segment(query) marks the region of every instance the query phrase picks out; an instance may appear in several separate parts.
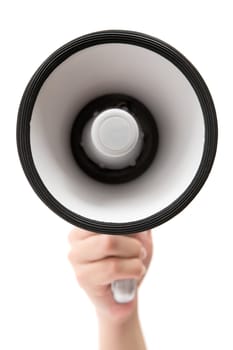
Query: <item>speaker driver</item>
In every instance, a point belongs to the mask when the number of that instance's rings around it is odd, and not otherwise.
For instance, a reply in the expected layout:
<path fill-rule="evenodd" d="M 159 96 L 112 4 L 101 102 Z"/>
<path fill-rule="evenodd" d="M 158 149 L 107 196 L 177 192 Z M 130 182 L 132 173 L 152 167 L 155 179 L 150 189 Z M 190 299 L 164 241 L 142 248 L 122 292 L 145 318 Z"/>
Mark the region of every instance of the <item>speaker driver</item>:
<path fill-rule="evenodd" d="M 75 120 L 72 130 L 71 137 L 71 148 L 78 165 L 91 177 L 101 182 L 113 184 L 119 184 L 133 180 L 142 174 L 151 164 L 155 156 L 158 145 L 158 133 L 155 120 L 148 109 L 139 101 L 131 97 L 119 94 L 113 94 L 97 98 L 82 109 Z M 85 134 L 91 134 L 91 126 L 93 134 L 93 129 L 98 121 L 100 117 L 100 127 L 104 132 L 103 138 L 108 139 L 101 142 L 99 146 L 100 150 L 95 152 L 93 142 L 85 140 Z M 136 126 L 134 131 L 134 119 Z M 129 137 L 133 138 L 130 143 Z M 103 157 L 101 152 L 103 148 Z M 101 122 L 102 118 L 105 121 Z"/>

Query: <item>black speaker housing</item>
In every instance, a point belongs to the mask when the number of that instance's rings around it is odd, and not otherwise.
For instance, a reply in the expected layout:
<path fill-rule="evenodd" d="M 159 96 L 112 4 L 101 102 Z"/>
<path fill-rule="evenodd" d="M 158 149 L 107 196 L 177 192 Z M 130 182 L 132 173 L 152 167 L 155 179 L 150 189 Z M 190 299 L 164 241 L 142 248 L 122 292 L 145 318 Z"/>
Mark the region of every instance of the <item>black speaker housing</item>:
<path fill-rule="evenodd" d="M 169 220 L 182 211 L 194 198 L 198 193 L 204 184 L 211 170 L 216 153 L 218 133 L 216 112 L 212 98 L 207 86 L 203 79 L 195 67 L 179 52 L 174 48 L 163 41 L 148 35 L 132 31 L 116 30 L 107 30 L 88 34 L 78 38 L 66 44 L 49 56 L 44 63 L 40 66 L 31 79 L 28 84 L 23 95 L 18 112 L 17 127 L 17 144 L 19 157 L 26 176 L 29 182 L 36 193 L 45 204 L 58 215 L 70 223 L 74 225 L 90 231 L 109 234 L 127 234 L 144 231 L 153 228 L 162 224 Z M 199 168 L 193 180 L 188 187 L 175 201 L 165 208 L 155 214 L 140 220 L 129 222 L 117 223 L 97 221 L 82 216 L 69 210 L 56 200 L 44 185 L 38 173 L 33 161 L 30 143 L 30 122 L 34 104 L 41 87 L 52 71 L 71 55 L 79 51 L 92 46 L 107 43 L 124 43 L 139 46 L 155 52 L 167 59 L 172 63 L 186 76 L 193 88 L 196 94 L 201 106 L 203 114 L 205 127 L 205 139 L 203 155 Z"/>

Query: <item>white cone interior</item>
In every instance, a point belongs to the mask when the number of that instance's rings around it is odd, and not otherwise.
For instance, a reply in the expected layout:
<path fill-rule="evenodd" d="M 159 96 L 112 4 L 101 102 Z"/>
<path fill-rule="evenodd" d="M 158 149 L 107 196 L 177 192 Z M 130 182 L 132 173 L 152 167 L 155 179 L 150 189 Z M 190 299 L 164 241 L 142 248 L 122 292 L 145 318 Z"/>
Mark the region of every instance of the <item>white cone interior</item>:
<path fill-rule="evenodd" d="M 84 129 L 81 144 L 86 153 L 91 160 L 103 168 L 112 169 L 122 169 L 129 166 L 134 166 L 142 148 L 142 132 L 140 132 L 139 127 L 134 117 L 124 110 L 116 108 L 112 108 L 104 111 L 89 121 Z"/>
<path fill-rule="evenodd" d="M 30 137 L 33 159 L 38 172 L 44 184 L 53 196 L 68 209 L 87 218 L 101 221 L 118 223 L 129 222 L 145 218 L 158 212 L 166 207 L 181 195 L 193 179 L 199 167 L 203 152 L 205 127 L 202 110 L 195 92 L 186 77 L 171 62 L 159 55 L 147 49 L 127 44 L 105 44 L 91 47 L 72 55 L 54 70 L 43 84 L 35 103 L 31 120 Z M 98 182 L 86 175 L 77 165 L 70 150 L 70 133 L 73 122 L 80 110 L 93 99 L 102 95 L 116 93 L 129 95 L 143 102 L 155 117 L 159 133 L 159 148 L 153 163 L 143 175 L 132 181 L 121 185 L 109 185 Z"/>

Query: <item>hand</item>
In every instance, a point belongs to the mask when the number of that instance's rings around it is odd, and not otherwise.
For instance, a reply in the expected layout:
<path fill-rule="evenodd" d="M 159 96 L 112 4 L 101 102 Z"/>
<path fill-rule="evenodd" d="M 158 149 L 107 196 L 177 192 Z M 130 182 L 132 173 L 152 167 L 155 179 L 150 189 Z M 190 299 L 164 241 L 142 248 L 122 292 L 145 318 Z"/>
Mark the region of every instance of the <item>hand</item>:
<path fill-rule="evenodd" d="M 69 255 L 69 259 L 74 269 L 79 284 L 86 292 L 94 304 L 99 318 L 103 318 L 117 323 L 126 321 L 136 312 L 137 306 L 137 294 L 132 302 L 125 304 L 119 304 L 114 301 L 111 289 L 111 281 L 122 279 L 136 279 L 139 287 L 149 266 L 152 254 L 152 242 L 151 231 L 147 231 L 126 236 L 120 235 L 97 234 L 93 232 L 89 232 L 78 228 L 74 228 L 69 235 L 69 241 L 71 245 L 71 249 Z"/>

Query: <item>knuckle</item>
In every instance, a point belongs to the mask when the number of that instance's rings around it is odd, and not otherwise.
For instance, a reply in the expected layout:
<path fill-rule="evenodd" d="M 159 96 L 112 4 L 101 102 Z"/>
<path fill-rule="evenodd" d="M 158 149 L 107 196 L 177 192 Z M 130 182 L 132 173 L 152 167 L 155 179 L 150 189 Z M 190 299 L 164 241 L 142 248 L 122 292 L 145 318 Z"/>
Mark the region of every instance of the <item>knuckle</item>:
<path fill-rule="evenodd" d="M 72 262 L 73 262 L 74 258 L 74 255 L 72 250 L 70 251 L 69 252 L 67 256 L 69 261 Z"/>
<path fill-rule="evenodd" d="M 137 255 L 140 256 L 142 247 L 141 241 L 140 243 L 138 240 L 134 243 L 136 243 L 135 250 Z"/>
<path fill-rule="evenodd" d="M 115 260 L 117 259 L 111 259 L 113 260 L 109 261 L 108 265 L 106 271 L 107 269 L 107 273 L 109 277 L 117 275 L 120 271 L 120 265 L 119 261 Z"/>
<path fill-rule="evenodd" d="M 76 269 L 75 272 L 76 278 L 80 286 L 83 286 L 85 283 L 86 277 L 84 273 L 81 269 Z"/>
<path fill-rule="evenodd" d="M 73 247 L 68 254 L 68 260 L 73 264 L 78 263 L 82 263 L 83 259 L 82 255 L 78 246 L 74 247 Z"/>
<path fill-rule="evenodd" d="M 109 252 L 109 253 L 113 251 L 116 246 L 116 241 L 115 237 L 108 235 L 104 235 L 102 238 L 102 248 L 103 252 Z"/>
<path fill-rule="evenodd" d="M 143 268 L 143 265 L 141 260 L 139 259 L 135 259 L 135 261 L 132 268 L 133 269 L 133 273 L 138 276 L 140 276 L 142 272 Z"/>

